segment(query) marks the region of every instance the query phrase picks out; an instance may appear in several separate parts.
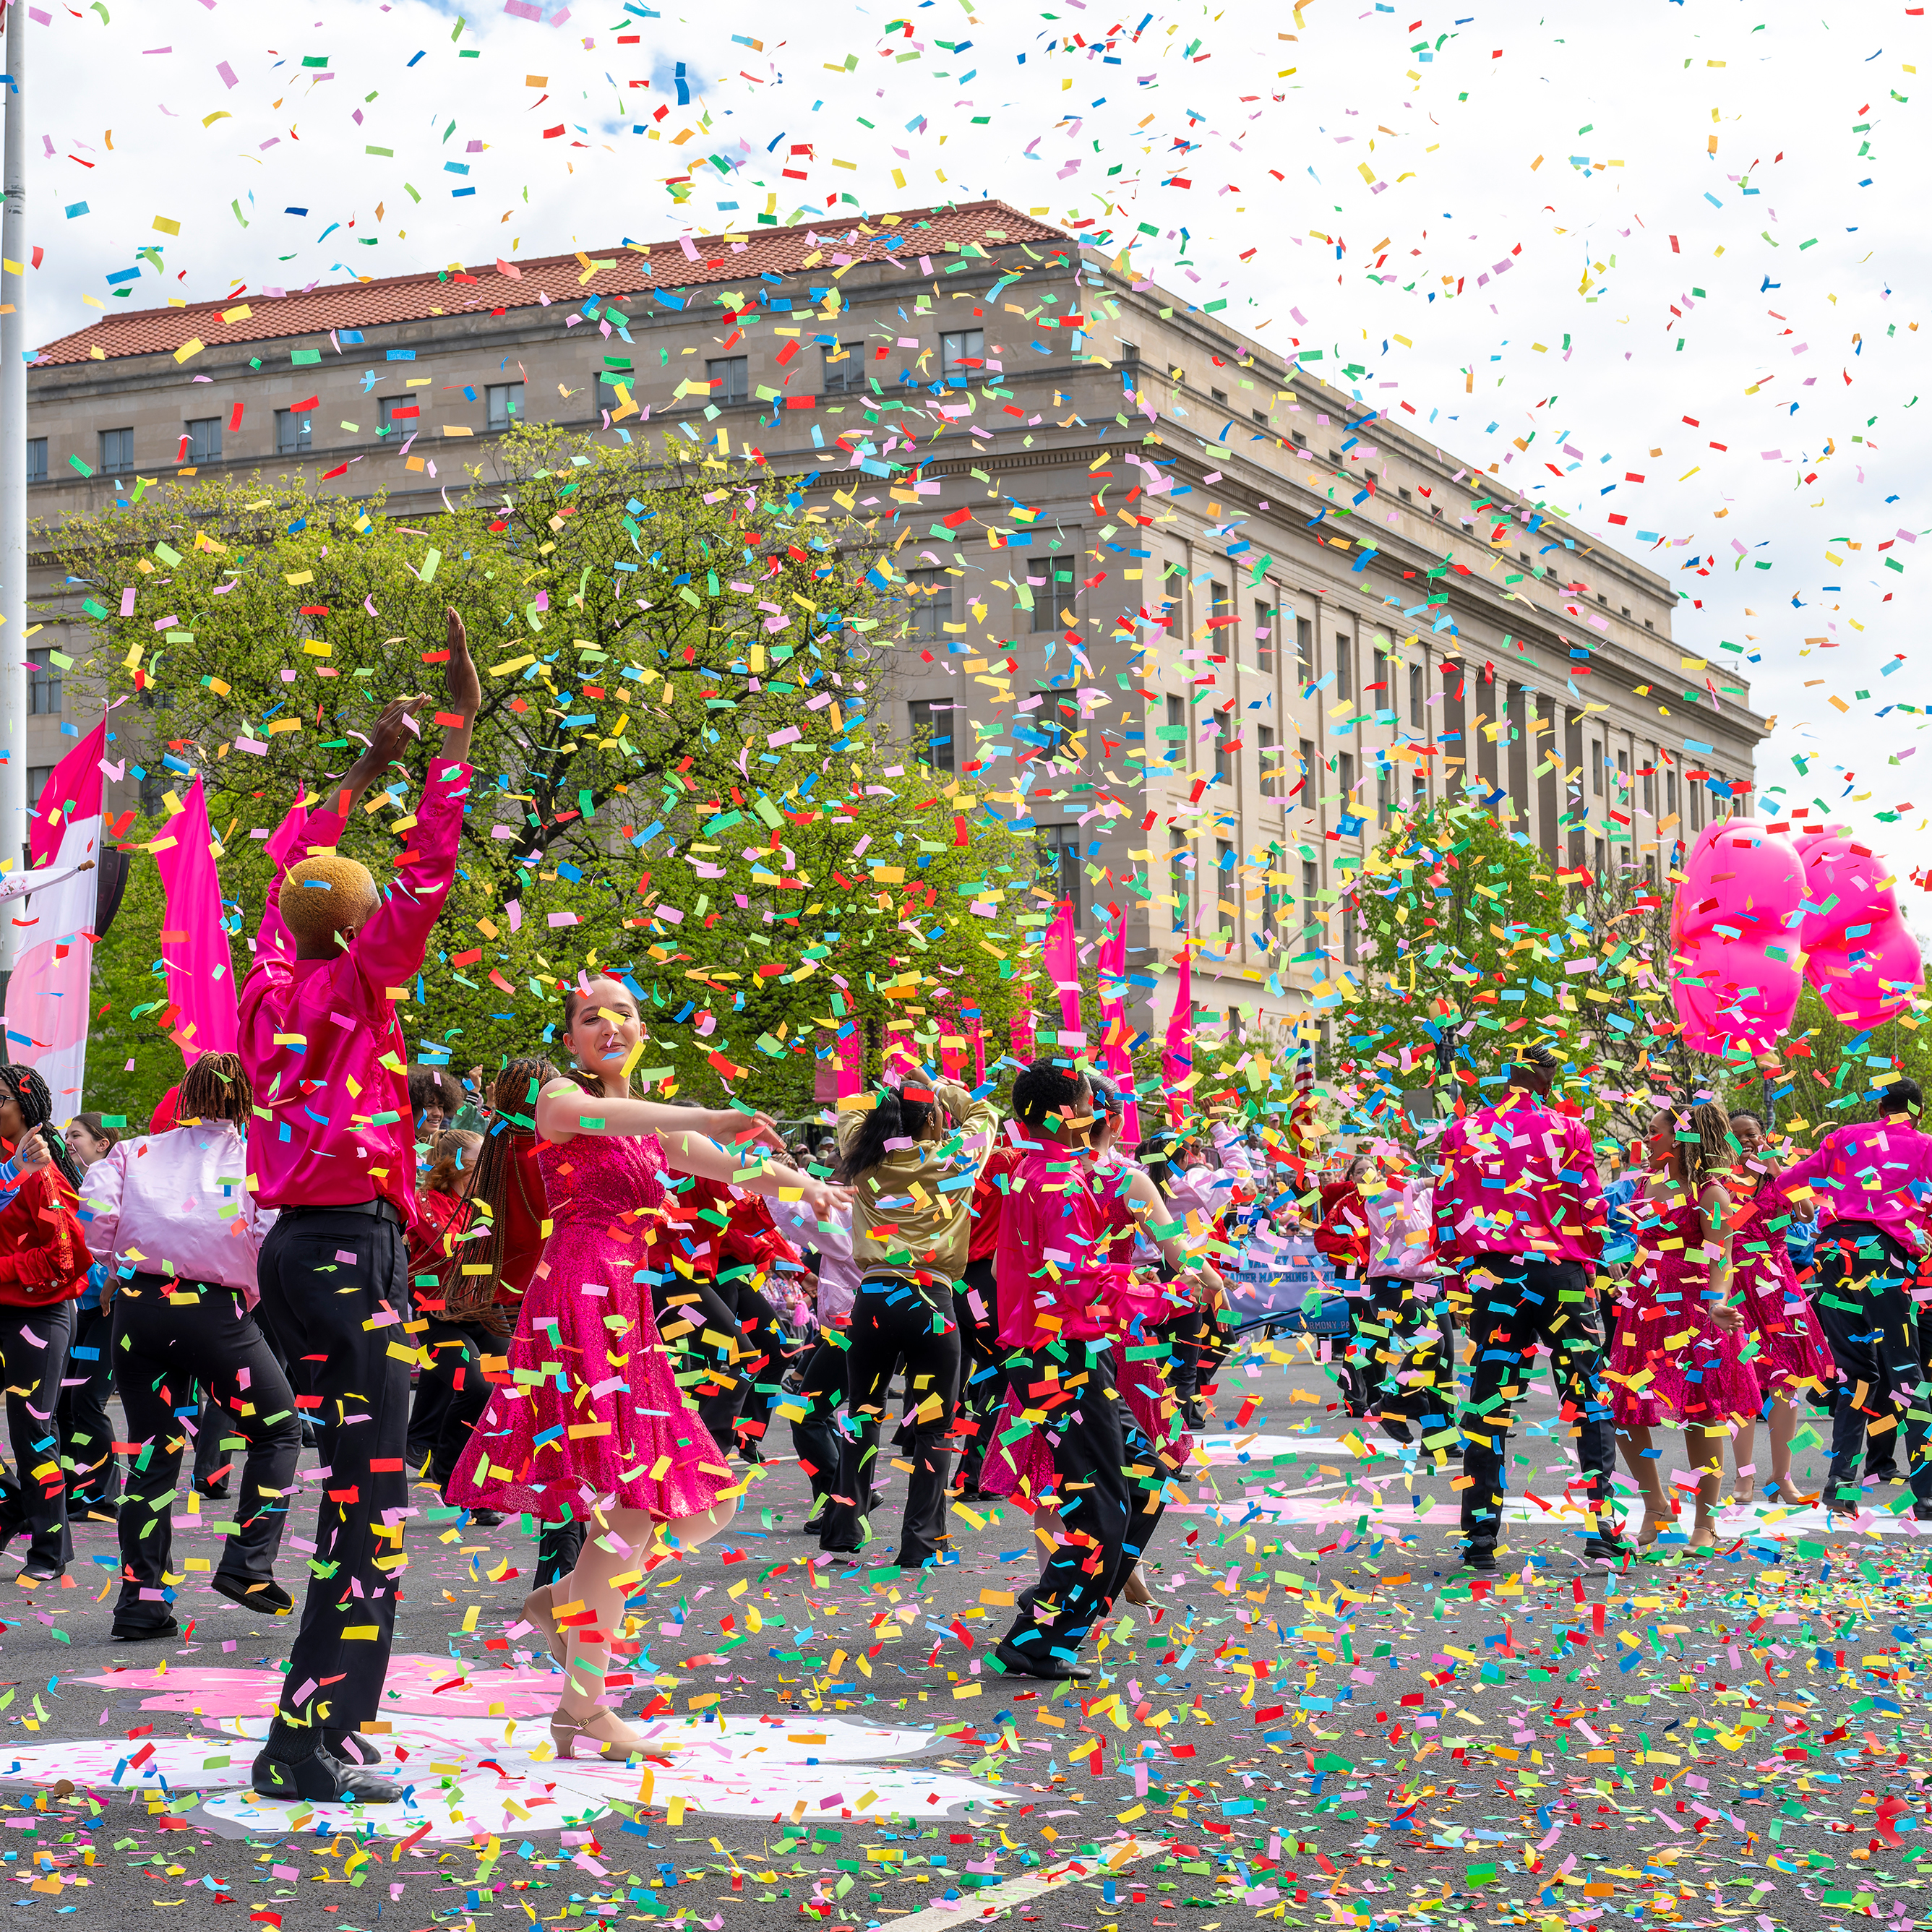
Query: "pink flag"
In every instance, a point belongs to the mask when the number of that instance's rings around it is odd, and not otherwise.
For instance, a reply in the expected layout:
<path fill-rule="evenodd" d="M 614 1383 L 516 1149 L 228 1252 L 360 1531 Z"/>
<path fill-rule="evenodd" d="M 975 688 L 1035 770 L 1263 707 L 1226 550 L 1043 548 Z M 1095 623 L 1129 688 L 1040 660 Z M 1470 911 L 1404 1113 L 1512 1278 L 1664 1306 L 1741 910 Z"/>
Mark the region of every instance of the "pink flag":
<path fill-rule="evenodd" d="M 970 1020 L 970 1036 L 974 1057 L 974 1082 L 976 1088 L 984 1086 L 986 1078 L 986 1047 L 982 1016 L 976 1011 Z"/>
<path fill-rule="evenodd" d="M 105 719 L 55 767 L 31 812 L 29 826 L 32 868 L 47 871 L 50 883 L 10 903 L 5 910 L 20 934 L 21 950 L 6 994 L 7 1059 L 36 1067 L 50 1088 L 56 1121 L 62 1123 L 82 1108 L 94 922 L 98 899 L 103 794 L 100 766 L 106 743 Z"/>
<path fill-rule="evenodd" d="M 1190 950 L 1184 946 L 1177 961 L 1178 979 L 1174 1003 L 1168 1027 L 1163 1058 L 1163 1073 L 1168 1090 L 1168 1125 L 1178 1128 L 1183 1118 L 1185 1096 L 1181 1084 L 1192 1071 L 1192 1012 Z"/>
<path fill-rule="evenodd" d="M 1043 957 L 1048 977 L 1058 988 L 1064 1030 L 1084 1036 L 1084 1030 L 1078 975 L 1077 946 L 1071 902 L 1061 900 L 1043 940 Z"/>
<path fill-rule="evenodd" d="M 202 778 L 197 775 L 180 812 L 167 824 L 157 858 L 166 896 L 161 940 L 169 996 L 177 1011 L 174 1038 L 190 1066 L 202 1052 L 234 1053 L 238 1050 L 238 1010 Z"/>
<path fill-rule="evenodd" d="M 1124 908 L 1115 908 L 1114 922 L 1102 943 L 1099 962 L 1100 1012 L 1102 1026 L 1102 1064 L 1109 1079 L 1126 1096 L 1120 1136 L 1124 1145 L 1136 1146 L 1141 1138 L 1141 1125 L 1133 1092 L 1133 1072 L 1127 1043 L 1129 1029 L 1125 1010 L 1126 914 Z"/>

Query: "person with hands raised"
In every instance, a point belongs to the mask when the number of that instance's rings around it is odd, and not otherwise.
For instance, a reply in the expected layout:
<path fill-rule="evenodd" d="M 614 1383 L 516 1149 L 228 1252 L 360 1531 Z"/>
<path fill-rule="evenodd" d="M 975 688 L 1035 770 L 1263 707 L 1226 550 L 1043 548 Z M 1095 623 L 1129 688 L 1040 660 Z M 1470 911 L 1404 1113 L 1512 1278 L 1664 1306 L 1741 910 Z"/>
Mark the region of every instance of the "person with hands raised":
<path fill-rule="evenodd" d="M 551 1733 L 560 1757 L 587 1743 L 591 1755 L 623 1760 L 646 1741 L 602 1702 L 611 1640 L 621 1632 L 627 1590 L 658 1563 L 694 1548 L 730 1521 L 741 1487 L 675 1376 L 646 1283 L 670 1269 L 665 1174 L 692 1174 L 800 1202 L 820 1216 L 837 1212 L 847 1196 L 776 1157 L 784 1142 L 768 1116 L 646 1102 L 632 1095 L 628 1076 L 643 1036 L 636 999 L 618 980 L 585 980 L 566 994 L 563 1036 L 577 1071 L 545 1086 L 536 1103 L 537 1152 L 551 1229 L 522 1300 L 507 1357 L 511 1381 L 494 1388 L 446 1490 L 453 1504 L 532 1515 L 547 1524 L 583 1518 L 587 1532 L 572 1572 L 525 1600 L 524 1616 L 544 1633 L 566 1676 Z M 557 1388 L 557 1362 L 567 1363 L 568 1392 Z"/>
<path fill-rule="evenodd" d="M 248 1160 L 258 1205 L 278 1211 L 258 1256 L 261 1309 L 287 1352 L 297 1401 L 314 1418 L 330 1481 L 320 1488 L 316 1555 L 275 1718 L 251 1774 L 259 1795 L 313 1801 L 400 1802 L 401 1787 L 368 1768 L 378 1754 L 356 1727 L 377 1715 L 392 1646 L 408 1495 L 405 1457 L 412 1349 L 406 1233 L 415 1215 L 413 1132 L 406 1084 L 407 1045 L 391 992 L 415 976 L 452 883 L 471 776 L 466 758 L 481 688 L 462 622 L 452 609 L 447 621 L 446 716 L 439 752 L 433 753 L 408 842 L 383 886 L 337 848 L 358 802 L 418 736 L 424 696 L 395 698 L 376 717 L 364 752 L 305 820 L 299 806 L 269 844 L 278 864 L 240 1000 L 241 1053 L 254 1096 Z M 309 856 L 286 864 L 298 844 Z"/>

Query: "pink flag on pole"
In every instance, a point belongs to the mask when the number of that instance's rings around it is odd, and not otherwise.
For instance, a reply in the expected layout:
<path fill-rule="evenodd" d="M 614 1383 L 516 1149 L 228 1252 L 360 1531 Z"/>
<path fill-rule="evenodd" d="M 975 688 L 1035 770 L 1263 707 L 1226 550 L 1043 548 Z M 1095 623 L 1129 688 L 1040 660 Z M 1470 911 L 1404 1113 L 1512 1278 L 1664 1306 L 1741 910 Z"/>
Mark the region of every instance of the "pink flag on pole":
<path fill-rule="evenodd" d="M 56 1122 L 63 1123 L 82 1107 L 94 921 L 97 907 L 103 800 L 101 764 L 106 743 L 105 719 L 55 767 L 30 813 L 29 839 L 32 870 L 46 870 L 50 882 L 36 890 L 23 878 L 24 895 L 5 908 L 20 934 L 21 951 L 5 995 L 6 1058 L 36 1067 L 49 1086 Z"/>
<path fill-rule="evenodd" d="M 161 940 L 169 997 L 176 1009 L 176 1040 L 190 1066 L 204 1052 L 234 1053 L 238 1050 L 238 1006 L 226 928 L 223 926 L 219 882 L 202 777 L 197 776 L 178 813 L 170 821 L 164 835 L 174 841 L 155 854 L 166 896 Z"/>
<path fill-rule="evenodd" d="M 1177 960 L 1177 986 L 1174 1006 L 1168 1026 L 1163 1058 L 1163 1073 L 1168 1091 L 1168 1125 L 1178 1127 L 1184 1115 L 1184 1094 L 1181 1084 L 1192 1072 L 1192 1012 L 1190 950 L 1184 946 Z"/>
<path fill-rule="evenodd" d="M 1071 902 L 1062 900 L 1058 905 L 1054 917 L 1043 939 L 1043 957 L 1048 974 L 1058 991 L 1064 1030 L 1084 1035 L 1078 974 L 1077 946 Z"/>
<path fill-rule="evenodd" d="M 1133 1092 L 1133 1072 L 1127 1045 L 1128 1028 L 1125 1009 L 1126 915 L 1124 908 L 1116 908 L 1114 923 L 1102 942 L 1099 961 L 1100 1012 L 1102 1029 L 1101 1063 L 1109 1079 L 1126 1096 L 1120 1138 L 1126 1146 L 1137 1146 L 1141 1138 L 1141 1125 Z"/>
<path fill-rule="evenodd" d="M 984 1086 L 986 1078 L 986 1046 L 982 1017 L 976 1012 L 970 1021 L 970 1036 L 974 1057 L 974 1083 L 976 1088 Z"/>
<path fill-rule="evenodd" d="M 1012 1057 L 1023 1066 L 1029 1064 L 1036 1056 L 1036 1040 L 1034 1016 L 1030 1010 L 1014 1015 L 1010 1024 Z"/>

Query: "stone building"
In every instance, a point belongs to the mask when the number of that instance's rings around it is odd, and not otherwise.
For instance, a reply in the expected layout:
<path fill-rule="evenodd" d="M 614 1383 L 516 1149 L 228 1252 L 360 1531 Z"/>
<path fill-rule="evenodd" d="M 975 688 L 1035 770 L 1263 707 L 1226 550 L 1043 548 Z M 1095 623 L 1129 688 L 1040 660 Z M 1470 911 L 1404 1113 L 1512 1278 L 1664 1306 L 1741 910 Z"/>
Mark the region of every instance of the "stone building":
<path fill-rule="evenodd" d="M 494 476 L 493 440 L 520 416 L 578 424 L 612 439 L 671 435 L 815 479 L 810 500 L 877 520 L 911 615 L 882 715 L 916 752 L 1031 815 L 1088 934 L 1109 902 L 1127 906 L 1137 991 L 1164 1019 L 1173 957 L 1192 943 L 1198 1001 L 1293 1016 L 1356 950 L 1342 888 L 1390 817 L 1417 799 L 1476 784 L 1504 820 L 1565 868 L 1666 865 L 1672 842 L 1746 796 L 1762 732 L 1740 664 L 1682 656 L 1670 634 L 1677 595 L 1666 577 L 1536 509 L 1546 452 L 1526 438 L 1504 464 L 1474 472 L 1427 434 L 1436 412 L 1306 353 L 1299 363 L 1052 226 L 988 202 L 665 242 L 117 314 L 46 346 L 30 370 L 32 512 L 44 524 L 155 478 L 302 468 L 333 489 L 387 491 L 391 511 L 420 520 L 475 467 Z M 42 562 L 30 761 L 58 756 L 64 661 L 84 655 L 76 597 Z"/>

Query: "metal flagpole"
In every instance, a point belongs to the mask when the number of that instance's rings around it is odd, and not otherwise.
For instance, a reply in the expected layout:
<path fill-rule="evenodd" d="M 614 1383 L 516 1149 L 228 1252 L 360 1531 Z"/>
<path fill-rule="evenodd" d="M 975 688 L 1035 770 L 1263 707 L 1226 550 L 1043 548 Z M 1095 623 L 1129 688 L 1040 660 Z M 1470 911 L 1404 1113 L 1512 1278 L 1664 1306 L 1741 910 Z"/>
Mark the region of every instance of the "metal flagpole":
<path fill-rule="evenodd" d="M 0 863 L 23 866 L 27 842 L 26 747 L 25 646 L 27 562 L 26 454 L 27 426 L 26 180 L 26 148 L 24 86 L 28 21 L 21 0 L 7 7 L 4 40 L 8 86 L 4 140 L 4 203 L 0 211 L 0 289 L 6 296 L 0 316 Z M 0 922 L 0 986 L 11 973 L 19 952 L 19 931 L 9 920 Z"/>

